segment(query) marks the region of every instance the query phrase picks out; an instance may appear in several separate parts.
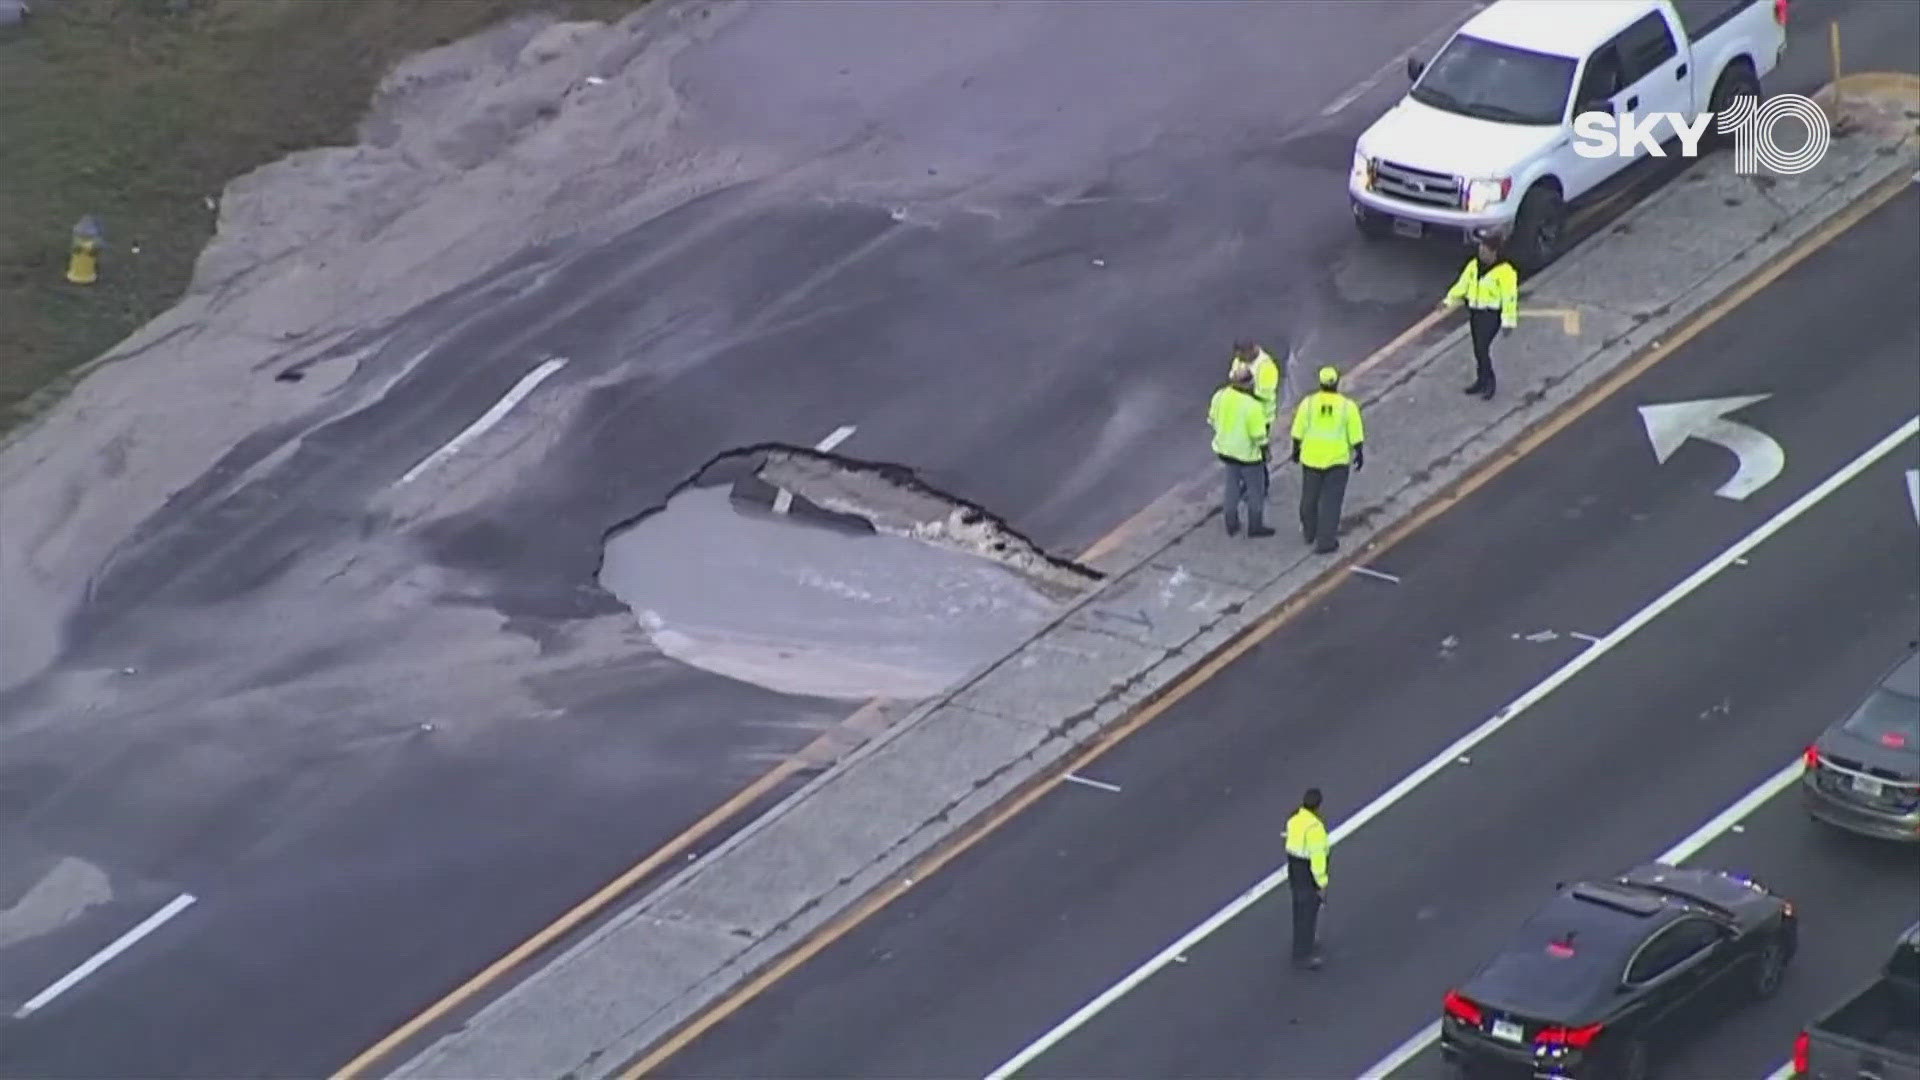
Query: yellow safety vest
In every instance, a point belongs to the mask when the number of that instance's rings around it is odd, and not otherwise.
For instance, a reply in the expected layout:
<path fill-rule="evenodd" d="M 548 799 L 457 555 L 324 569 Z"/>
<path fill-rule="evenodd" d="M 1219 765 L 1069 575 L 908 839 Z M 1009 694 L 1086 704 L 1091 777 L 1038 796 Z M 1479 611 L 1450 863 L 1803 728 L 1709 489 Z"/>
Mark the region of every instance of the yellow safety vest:
<path fill-rule="evenodd" d="M 1307 860 L 1315 882 L 1322 890 L 1328 886 L 1327 862 L 1329 846 L 1328 834 L 1323 822 L 1315 812 L 1302 807 L 1288 820 L 1286 828 L 1286 851 L 1289 858 Z"/>
<path fill-rule="evenodd" d="M 1256 354 L 1250 366 L 1253 383 L 1253 393 L 1265 407 L 1269 429 L 1277 420 L 1278 390 L 1281 374 L 1280 367 L 1273 357 L 1262 348 L 1256 347 Z M 1230 373 L 1246 366 L 1236 358 L 1230 367 Z"/>
<path fill-rule="evenodd" d="M 1352 459 L 1354 447 L 1362 443 L 1365 437 L 1359 405 L 1339 392 L 1322 390 L 1314 393 L 1302 400 L 1296 411 L 1291 436 L 1300 442 L 1300 463 L 1307 468 L 1322 469 L 1348 464 Z"/>
<path fill-rule="evenodd" d="M 1212 447 L 1215 453 L 1232 460 L 1244 463 L 1259 463 L 1270 436 L 1264 405 L 1251 392 L 1227 385 L 1218 390 L 1210 402 L 1209 422 L 1214 432 Z"/>
<path fill-rule="evenodd" d="M 1446 298 L 1449 303 L 1464 300 L 1470 308 L 1484 310 L 1499 309 L 1504 327 L 1511 328 L 1517 326 L 1517 272 L 1510 262 L 1503 261 L 1488 269 L 1485 275 L 1481 275 L 1478 256 L 1470 258 Z"/>

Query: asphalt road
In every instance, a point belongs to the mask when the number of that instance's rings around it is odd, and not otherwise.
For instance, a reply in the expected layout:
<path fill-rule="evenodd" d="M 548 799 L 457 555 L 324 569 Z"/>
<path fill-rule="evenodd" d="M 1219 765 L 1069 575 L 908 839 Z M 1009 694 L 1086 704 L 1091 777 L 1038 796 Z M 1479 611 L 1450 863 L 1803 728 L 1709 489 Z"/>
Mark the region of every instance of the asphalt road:
<path fill-rule="evenodd" d="M 675 1076 L 984 1076 L 1273 869 L 1281 859 L 1281 827 L 1304 787 L 1322 786 L 1333 826 L 1588 647 L 1572 634 L 1603 635 L 1913 417 L 1920 398 L 1920 324 L 1908 314 L 1920 259 L 1920 195 L 1909 190 L 1372 564 L 1401 582 L 1354 577 L 1085 771 L 1119 793 L 1066 783 L 668 1061 L 660 1072 Z M 1919 531 L 1901 477 L 1920 460 L 1912 438 L 1532 707 L 1338 846 L 1332 858 L 1326 971 L 1300 976 L 1285 969 L 1288 926 L 1284 892 L 1256 905 L 1040 1056 L 1026 1076 L 1354 1076 L 1437 1016 L 1440 998 L 1562 879 L 1619 869 L 1664 851 L 1790 760 L 1826 724 L 1851 706 L 1914 639 L 1920 619 Z M 1772 806 L 1702 857 L 1762 874 L 1807 907 L 1807 943 L 1788 993 L 1766 1013 L 1706 1034 L 1713 1077 L 1767 1072 L 1810 1012 L 1870 969 L 1874 952 L 1920 913 L 1910 855 L 1870 851 Z M 1695 443 L 1656 465 L 1637 407 L 1738 394 L 1773 395 L 1735 415 L 1778 440 L 1788 455 L 1782 475 L 1742 502 L 1712 494 L 1734 469 L 1727 451 Z"/>
<path fill-rule="evenodd" d="M 315 414 L 249 438 L 139 530 L 98 572 L 53 669 L 0 697 L 0 905 L 79 865 L 68 899 L 111 898 L 4 949 L 0 987 L 8 1012 L 180 893 L 194 906 L 27 1020 L 0 1019 L 0 1072 L 46 1076 L 319 1075 L 335 1067 L 657 847 L 858 703 L 791 698 L 694 671 L 643 649 L 580 640 L 627 613 L 593 583 L 605 530 L 655 505 L 717 454 L 770 441 L 809 445 L 842 425 L 858 425 L 845 455 L 902 464 L 1070 556 L 1207 461 L 1195 418 L 1234 336 L 1287 334 L 1318 320 L 1355 356 L 1391 338 L 1442 289 L 1456 252 L 1409 254 L 1356 244 L 1343 208 L 1351 138 L 1398 89 L 1398 55 L 1466 6 L 1413 0 L 1396 4 L 907 6 L 770 4 L 682 60 L 675 76 L 718 141 L 799 140 L 815 163 L 773 183 L 723 189 L 623 234 L 532 252 L 348 346 L 371 350 L 349 383 Z M 395 481 L 475 421 L 549 354 L 569 360 L 514 416 L 566 416 L 549 430 L 512 418 L 500 429 L 516 464 L 504 479 L 473 462 L 411 488 L 415 518 L 393 510 Z M 582 402 L 572 414 L 541 413 L 547 399 Z"/>
<path fill-rule="evenodd" d="M 591 582 L 604 530 L 653 505 L 717 453 L 767 441 L 808 444 L 844 424 L 859 426 L 846 455 L 907 464 L 1057 552 L 1071 555 L 1206 460 L 1191 420 L 1231 337 L 1319 329 L 1324 356 L 1357 356 L 1391 337 L 1443 288 L 1457 252 L 1354 243 L 1342 189 L 1352 138 L 1398 91 L 1397 56 L 1464 6 L 1416 0 L 1375 4 L 1037 6 L 773 5 L 676 72 L 709 122 L 738 140 L 801 139 L 818 162 L 774 184 L 725 189 L 640 227 L 579 248 L 536 250 L 352 344 L 372 351 L 340 399 L 373 403 L 258 433 L 183 492 L 101 568 L 54 669 L 1 698 L 0 902 L 67 858 L 103 871 L 111 898 L 51 932 L 0 946 L 0 996 L 12 1007 L 183 891 L 199 902 L 27 1021 L 0 1019 L 0 1072 L 44 1076 L 321 1075 L 652 850 L 849 708 L 707 677 L 654 655 L 568 666 L 578 626 L 621 613 Z M 543 433 L 536 465 L 417 524 L 373 507 L 401 475 L 469 425 L 549 353 L 570 361 L 540 392 L 586 399 L 564 429 Z M 1803 1 L 1808 20 L 1837 14 L 1857 37 L 1852 66 L 1890 66 L 1911 8 L 1897 0 Z M 1825 55 L 1811 21 L 1798 49 L 1775 89 L 1823 82 Z M 324 556 L 365 547 L 366 565 L 337 585 Z M 1164 915 L 1176 921 L 1213 895 L 1198 879 Z"/>

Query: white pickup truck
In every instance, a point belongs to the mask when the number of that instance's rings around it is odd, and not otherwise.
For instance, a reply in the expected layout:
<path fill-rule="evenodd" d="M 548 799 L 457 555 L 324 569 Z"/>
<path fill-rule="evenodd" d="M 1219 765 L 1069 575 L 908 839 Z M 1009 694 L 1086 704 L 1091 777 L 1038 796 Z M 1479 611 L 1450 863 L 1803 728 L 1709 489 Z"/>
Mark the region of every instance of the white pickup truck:
<path fill-rule="evenodd" d="M 1788 0 L 1497 0 L 1460 27 L 1429 64 L 1408 58 L 1409 93 L 1358 138 L 1348 184 L 1356 226 L 1368 239 L 1436 234 L 1468 236 L 1482 228 L 1506 233 L 1514 262 L 1530 273 L 1559 254 L 1569 207 L 1635 162 L 1636 158 L 1584 158 L 1573 150 L 1573 120 L 1584 112 L 1718 114 L 1740 95 L 1760 96 L 1760 80 L 1776 67 L 1785 47 Z"/>

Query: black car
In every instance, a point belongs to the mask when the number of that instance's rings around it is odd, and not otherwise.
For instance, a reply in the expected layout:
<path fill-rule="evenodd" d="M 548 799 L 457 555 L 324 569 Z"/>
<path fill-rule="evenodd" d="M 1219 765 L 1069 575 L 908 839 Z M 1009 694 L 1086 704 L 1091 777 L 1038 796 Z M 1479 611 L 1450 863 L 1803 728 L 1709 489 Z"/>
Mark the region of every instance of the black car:
<path fill-rule="evenodd" d="M 1667 1037 L 1686 1033 L 1704 1013 L 1743 998 L 1764 998 L 1774 993 L 1797 948 L 1797 921 L 1791 904 L 1755 881 L 1727 872 L 1648 864 L 1610 880 L 1563 885 L 1539 912 L 1523 924 L 1504 949 L 1444 998 L 1441 1034 L 1441 1054 L 1463 1074 L 1642 1080 Z"/>
<path fill-rule="evenodd" d="M 1849 715 L 1830 726 L 1806 752 L 1801 787 L 1805 808 L 1814 818 L 1853 832 L 1884 839 L 1920 843 L 1920 653 L 1915 653 L 1893 668 Z"/>

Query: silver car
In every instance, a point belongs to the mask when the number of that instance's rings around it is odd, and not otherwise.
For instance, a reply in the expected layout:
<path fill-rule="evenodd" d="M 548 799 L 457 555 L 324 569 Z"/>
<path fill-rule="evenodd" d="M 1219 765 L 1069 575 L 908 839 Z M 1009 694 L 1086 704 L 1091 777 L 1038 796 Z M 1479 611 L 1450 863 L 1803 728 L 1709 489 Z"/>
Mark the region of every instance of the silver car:
<path fill-rule="evenodd" d="M 1894 668 L 1848 716 L 1831 726 L 1807 749 L 1801 787 L 1805 808 L 1816 818 L 1852 832 L 1890 840 L 1920 842 L 1920 652 L 1915 652 Z"/>

